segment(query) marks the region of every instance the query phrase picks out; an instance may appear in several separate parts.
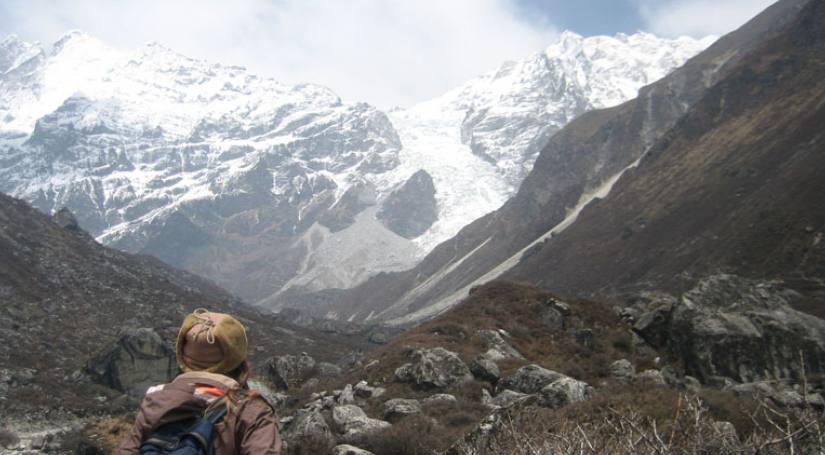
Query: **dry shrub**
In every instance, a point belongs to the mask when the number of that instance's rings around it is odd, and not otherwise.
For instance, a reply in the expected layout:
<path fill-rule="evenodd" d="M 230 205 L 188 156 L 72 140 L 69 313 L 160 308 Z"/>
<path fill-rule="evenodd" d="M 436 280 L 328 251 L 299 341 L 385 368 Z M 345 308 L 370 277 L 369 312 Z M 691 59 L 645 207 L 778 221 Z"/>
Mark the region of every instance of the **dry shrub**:
<path fill-rule="evenodd" d="M 761 454 L 822 453 L 825 448 L 825 414 L 812 408 L 799 408 L 780 410 L 762 401 L 750 413 L 754 427 L 748 435 L 736 431 L 730 423 L 714 419 L 705 403 L 697 396 L 680 396 L 669 417 L 655 418 L 637 409 L 609 407 L 596 418 L 584 419 L 572 419 L 562 413 L 553 416 L 538 408 L 526 408 L 517 413 L 503 415 L 497 429 L 490 437 L 462 443 L 452 448 L 449 453 L 453 455 L 496 455 L 605 454 Z"/>
<path fill-rule="evenodd" d="M 334 446 L 332 442 L 327 438 L 316 436 L 304 436 L 289 441 L 284 452 L 284 455 L 319 455 L 332 453 Z"/>
<path fill-rule="evenodd" d="M 443 452 L 463 436 L 464 427 L 450 427 L 436 421 L 429 416 L 421 415 L 413 415 L 405 418 L 386 430 L 368 435 L 354 443 L 357 447 L 379 454 L 408 455 L 427 455 Z"/>

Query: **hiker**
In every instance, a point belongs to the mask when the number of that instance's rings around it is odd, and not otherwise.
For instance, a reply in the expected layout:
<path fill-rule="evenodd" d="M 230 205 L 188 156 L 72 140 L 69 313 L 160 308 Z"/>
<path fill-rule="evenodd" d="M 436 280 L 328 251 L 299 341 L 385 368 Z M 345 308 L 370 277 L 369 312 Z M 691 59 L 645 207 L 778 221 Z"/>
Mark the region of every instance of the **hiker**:
<path fill-rule="evenodd" d="M 249 390 L 247 380 L 250 373 L 250 365 L 246 358 L 248 343 L 243 325 L 230 315 L 199 309 L 186 317 L 178 333 L 176 344 L 177 364 L 183 372 L 170 383 L 149 388 L 140 406 L 134 427 L 120 445 L 117 454 L 137 455 L 142 452 L 141 447 L 149 439 L 157 439 L 159 433 L 169 432 L 180 435 L 192 430 L 193 423 L 207 412 L 209 417 L 217 421 L 212 432 L 213 453 L 207 449 L 202 452 L 217 455 L 280 455 L 282 445 L 278 429 L 278 417 L 269 402 L 256 392 Z M 174 453 L 167 449 L 148 453 Z"/>

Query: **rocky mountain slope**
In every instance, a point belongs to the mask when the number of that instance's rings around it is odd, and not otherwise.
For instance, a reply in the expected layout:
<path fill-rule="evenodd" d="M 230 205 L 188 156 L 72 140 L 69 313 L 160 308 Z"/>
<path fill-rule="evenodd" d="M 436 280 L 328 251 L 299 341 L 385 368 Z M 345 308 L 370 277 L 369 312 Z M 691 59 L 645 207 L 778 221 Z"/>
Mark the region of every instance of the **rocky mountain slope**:
<path fill-rule="evenodd" d="M 574 120 L 550 139 L 516 195 L 501 208 L 466 227 L 455 237 L 437 247 L 415 269 L 379 276 L 344 294 L 321 311 L 361 320 L 373 318 L 402 324 L 431 317 L 460 301 L 474 285 L 496 278 L 520 262 L 526 252 L 535 253 L 532 247 L 578 224 L 578 214 L 594 210 L 588 204 L 609 194 L 614 184 L 632 171 L 649 154 L 650 160 L 677 135 L 693 111 L 713 101 L 721 88 L 733 84 L 744 93 L 751 90 L 759 94 L 758 78 L 749 79 L 738 72 L 743 65 L 757 65 L 769 59 L 768 43 L 773 39 L 789 39 L 801 26 L 799 16 L 804 1 L 789 0 L 777 3 L 736 31 L 720 39 L 709 48 L 663 79 L 642 89 L 636 99 L 613 108 L 586 113 Z M 552 285 L 551 275 L 541 272 L 547 261 L 554 264 L 553 271 L 565 269 L 565 277 L 585 275 L 594 282 L 612 280 L 601 273 L 588 273 L 589 262 L 571 260 L 575 255 L 602 260 L 603 272 L 623 269 L 626 263 L 604 254 L 599 242 L 590 242 L 586 253 L 581 251 L 583 243 L 567 243 L 565 261 L 537 255 L 529 272 L 513 276 L 531 278 L 543 277 L 542 285 Z M 626 200 L 628 217 L 624 225 L 617 227 L 610 218 L 601 218 L 597 229 L 610 232 L 619 246 L 625 228 L 637 231 L 647 221 L 631 216 L 631 211 L 641 206 Z M 648 182 L 644 192 L 651 198 L 670 191 L 678 192 L 690 187 L 690 179 L 681 184 L 682 173 Z M 641 239 L 634 250 L 625 250 L 628 256 L 649 257 L 656 251 L 662 261 L 668 261 L 667 250 L 647 249 Z M 689 224 L 700 230 L 705 218 L 691 219 L 692 209 L 679 213 L 674 226 Z M 694 124 L 690 134 L 701 135 L 718 120 L 711 109 L 701 123 Z M 728 147 L 745 155 L 747 140 L 739 136 L 727 136 Z M 672 231 L 661 231 L 673 244 L 697 244 L 698 240 L 689 236 L 673 236 Z M 767 81 L 774 85 L 788 84 L 783 90 L 792 91 L 801 80 L 780 79 Z M 756 170 L 727 166 L 728 172 L 738 172 L 741 178 Z M 714 204 L 709 187 L 704 187 L 706 205 Z M 809 112 L 799 115 L 815 115 L 815 100 L 805 105 Z M 807 64 L 804 56 L 786 61 L 793 65 Z M 730 256 L 743 262 L 747 256 L 733 251 Z M 759 167 L 769 168 L 776 156 L 772 156 Z M 789 200 L 794 197 L 773 195 L 763 198 Z M 704 174 L 698 172 L 691 177 L 702 183 Z M 815 212 L 816 202 L 802 207 Z M 697 247 L 693 252 L 699 256 L 708 252 Z M 645 266 L 652 271 L 656 262 L 648 261 Z M 715 149 L 707 148 L 704 153 L 712 155 Z M 743 122 L 749 117 L 745 114 L 736 121 Z M 720 201 L 729 200 L 728 195 L 720 195 Z M 590 292 L 589 288 L 581 287 L 578 292 Z M 742 232 L 753 227 L 740 225 Z M 740 243 L 739 251 L 749 248 Z M 742 237 L 756 240 L 757 235 Z M 766 182 L 755 179 L 753 185 Z"/>
<path fill-rule="evenodd" d="M 764 43 L 754 54 L 738 63 L 723 80 L 714 85 L 670 131 L 647 152 L 636 168 L 627 172 L 605 198 L 586 208 L 572 226 L 531 249 L 507 276 L 564 291 L 612 294 L 639 286 L 674 291 L 691 285 L 702 275 L 718 270 L 759 278 L 781 279 L 800 293 L 797 303 L 820 317 L 825 315 L 825 201 L 821 196 L 825 190 L 825 83 L 820 76 L 825 70 L 825 8 L 821 2 L 812 2 L 786 32 Z"/>
<path fill-rule="evenodd" d="M 0 190 L 24 199 L 46 213 L 69 206 L 83 228 L 105 244 L 131 252 L 146 253 L 212 279 L 248 301 L 272 307 L 280 304 L 282 290 L 294 288 L 288 295 L 355 285 L 377 272 L 404 269 L 470 221 L 500 206 L 513 192 L 549 136 L 570 119 L 588 109 L 612 105 L 634 96 L 638 88 L 660 77 L 706 46 L 709 41 L 665 40 L 648 35 L 584 38 L 567 32 L 559 43 L 525 61 L 510 63 L 438 99 L 410 109 L 385 114 L 363 103 L 344 103 L 328 89 L 308 84 L 289 86 L 250 74 L 243 68 L 222 66 L 187 58 L 153 43 L 129 53 L 114 49 L 81 32 L 69 32 L 49 50 L 8 37 L 0 45 Z"/>
<path fill-rule="evenodd" d="M 176 368 L 166 360 L 183 317 L 197 307 L 233 313 L 248 327 L 253 361 L 260 367 L 266 357 L 286 352 L 308 352 L 321 359 L 334 361 L 366 346 L 366 340 L 357 333 L 350 336 L 336 336 L 308 330 L 254 311 L 212 283 L 190 274 L 176 270 L 149 256 L 134 256 L 103 247 L 82 230 L 69 212 L 62 211 L 50 218 L 19 200 L 0 194 L 0 328 L 0 410 L 3 428 L 17 419 L 29 419 L 31 424 L 58 426 L 66 416 L 80 417 L 134 404 L 121 394 L 130 390 L 124 382 L 127 374 L 152 376 L 155 367 L 174 375 Z"/>

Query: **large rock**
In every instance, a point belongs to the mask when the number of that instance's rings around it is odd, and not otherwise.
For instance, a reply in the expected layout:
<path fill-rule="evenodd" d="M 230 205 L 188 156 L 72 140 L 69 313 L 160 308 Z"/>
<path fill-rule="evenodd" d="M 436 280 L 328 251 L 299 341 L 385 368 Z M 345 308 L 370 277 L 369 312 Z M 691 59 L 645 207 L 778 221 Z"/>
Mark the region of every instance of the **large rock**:
<path fill-rule="evenodd" d="M 303 410 L 298 412 L 295 418 L 289 425 L 284 433 L 284 438 L 290 446 L 303 446 L 306 448 L 316 448 L 330 450 L 328 449 L 334 445 L 335 439 L 321 412 L 317 410 Z"/>
<path fill-rule="evenodd" d="M 361 449 L 351 445 L 344 444 L 336 446 L 333 450 L 333 455 L 374 455 L 373 453 L 366 450 Z"/>
<path fill-rule="evenodd" d="M 472 375 L 469 369 L 457 354 L 440 347 L 430 349 L 422 349 L 414 351 L 411 356 L 412 361 L 395 370 L 395 376 L 398 381 L 413 383 L 419 386 L 429 388 L 441 388 L 472 380 Z"/>
<path fill-rule="evenodd" d="M 300 356 L 286 355 L 273 357 L 267 363 L 267 371 L 269 378 L 275 386 L 281 390 L 287 390 L 300 385 L 308 379 L 316 372 L 316 363 L 314 359 L 306 353 L 302 353 Z"/>
<path fill-rule="evenodd" d="M 342 441 L 354 441 L 365 435 L 389 428 L 392 424 L 381 420 L 369 418 L 361 408 L 355 405 L 336 406 L 332 413 L 333 420 L 338 430 L 342 435 Z"/>
<path fill-rule="evenodd" d="M 584 401 L 589 398 L 591 387 L 585 383 L 569 377 L 563 377 L 542 388 L 540 392 L 541 397 L 539 403 L 543 406 L 554 408 L 558 408 L 572 403 Z"/>
<path fill-rule="evenodd" d="M 139 328 L 126 330 L 119 340 L 110 348 L 91 360 L 88 364 L 87 369 L 93 381 L 115 389 L 132 396 L 142 396 L 150 386 L 168 382 L 176 376 L 178 372 L 174 351 L 170 346 L 166 345 L 158 333 L 149 328 Z"/>
<path fill-rule="evenodd" d="M 420 414 L 422 411 L 421 405 L 418 400 L 412 399 L 397 398 L 386 401 L 383 406 L 384 408 L 384 420 L 394 423 L 410 415 Z"/>
<path fill-rule="evenodd" d="M 610 365 L 610 376 L 621 382 L 628 383 L 632 382 L 635 374 L 635 369 L 632 363 L 626 359 L 621 359 L 614 362 Z"/>
<path fill-rule="evenodd" d="M 544 368 L 534 364 L 530 364 L 519 368 L 516 373 L 500 382 L 499 386 L 503 389 L 509 389 L 521 392 L 527 394 L 533 394 L 538 392 L 547 385 L 561 378 L 565 377 L 563 374 L 550 370 Z"/>
<path fill-rule="evenodd" d="M 482 357 L 482 358 L 477 359 L 471 364 L 470 369 L 472 373 L 477 379 L 490 382 L 494 384 L 498 382 L 501 376 L 500 369 L 494 361 Z"/>
<path fill-rule="evenodd" d="M 681 360 L 687 373 L 706 383 L 717 377 L 728 377 L 740 382 L 751 382 L 768 379 L 786 379 L 802 381 L 803 367 L 800 360 L 804 358 L 804 373 L 812 377 L 825 374 L 825 321 L 794 310 L 789 304 L 790 292 L 781 288 L 778 283 L 755 281 L 735 276 L 722 274 L 709 277 L 701 281 L 675 304 L 668 301 L 658 306 L 653 302 L 652 309 L 638 320 L 633 329 L 656 349 L 668 351 Z"/>

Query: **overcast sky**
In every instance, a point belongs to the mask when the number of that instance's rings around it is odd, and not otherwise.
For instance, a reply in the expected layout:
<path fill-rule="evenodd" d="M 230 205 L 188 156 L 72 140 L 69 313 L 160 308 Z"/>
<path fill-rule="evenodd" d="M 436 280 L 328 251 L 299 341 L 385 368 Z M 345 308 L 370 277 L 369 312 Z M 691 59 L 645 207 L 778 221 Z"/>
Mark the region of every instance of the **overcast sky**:
<path fill-rule="evenodd" d="M 26 40 L 50 44 L 70 29 L 81 29 L 118 48 L 131 49 L 154 40 L 186 55 L 222 63 L 242 65 L 259 74 L 289 83 L 312 82 L 327 85 L 348 101 L 367 101 L 385 109 L 394 105 L 404 106 L 436 96 L 479 74 L 495 69 L 502 61 L 522 59 L 552 43 L 561 30 L 572 30 L 582 35 L 632 33 L 641 30 L 672 37 L 686 35 L 697 37 L 728 33 L 771 4 L 774 0 L 231 0 L 0 0 L 0 39 L 12 33 Z"/>

